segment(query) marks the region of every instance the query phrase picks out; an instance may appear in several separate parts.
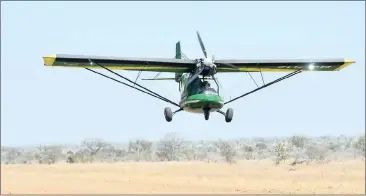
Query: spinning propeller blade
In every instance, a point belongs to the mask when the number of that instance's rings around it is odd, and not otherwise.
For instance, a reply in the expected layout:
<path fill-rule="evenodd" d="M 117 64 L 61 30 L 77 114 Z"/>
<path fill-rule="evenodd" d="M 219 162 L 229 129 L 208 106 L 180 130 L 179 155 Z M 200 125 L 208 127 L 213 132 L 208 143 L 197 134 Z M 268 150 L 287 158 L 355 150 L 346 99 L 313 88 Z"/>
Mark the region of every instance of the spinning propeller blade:
<path fill-rule="evenodd" d="M 234 68 L 235 69 L 239 69 L 239 68 L 231 64 L 225 63 L 220 63 L 218 64 L 224 65 L 228 67 Z"/>
<path fill-rule="evenodd" d="M 203 53 L 204 53 L 204 55 L 207 59 L 208 55 L 207 57 L 207 52 L 204 45 L 201 37 L 198 31 L 197 30 L 197 35 L 199 42 L 200 45 Z M 238 69 L 239 69 L 239 68 L 231 64 L 225 63 L 218 63 L 220 64 L 231 68 Z M 215 57 L 216 56 L 212 55 L 212 62 L 215 63 L 214 61 Z"/>
<path fill-rule="evenodd" d="M 197 70 L 194 75 L 191 76 L 188 81 L 187 84 L 188 85 L 192 82 L 201 74 L 204 69 L 201 67 L 198 69 Z"/>
<path fill-rule="evenodd" d="M 196 79 L 202 73 L 204 69 L 203 64 L 202 65 L 201 63 L 197 65 L 198 69 L 196 69 L 195 73 L 190 77 L 187 83 L 187 85 L 188 85 Z M 198 31 L 197 30 L 197 35 L 199 43 L 201 47 L 201 49 L 206 59 L 208 56 L 204 45 L 201 37 Z M 220 64 L 231 68 L 238 69 L 240 69 L 239 68 L 231 64 L 225 63 L 218 63 Z M 212 54 L 211 65 L 207 65 L 210 66 L 214 65 L 216 68 L 215 61 L 214 63 L 215 56 L 213 55 Z M 213 80 L 217 83 L 215 79 L 212 74 Z"/>
<path fill-rule="evenodd" d="M 202 51 L 203 52 L 205 57 L 207 58 L 207 53 L 202 40 L 198 31 L 197 30 L 197 34 L 198 38 Z"/>

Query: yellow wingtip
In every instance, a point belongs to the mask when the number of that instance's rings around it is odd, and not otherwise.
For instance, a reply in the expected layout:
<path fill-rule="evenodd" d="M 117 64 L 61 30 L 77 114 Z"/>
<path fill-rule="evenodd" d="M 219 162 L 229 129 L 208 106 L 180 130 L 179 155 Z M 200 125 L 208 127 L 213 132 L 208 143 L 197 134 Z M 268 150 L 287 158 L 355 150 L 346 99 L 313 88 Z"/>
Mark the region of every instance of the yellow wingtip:
<path fill-rule="evenodd" d="M 356 61 L 354 60 L 348 59 L 344 59 L 344 64 L 337 68 L 336 71 L 338 71 L 352 64 L 356 63 Z"/>
<path fill-rule="evenodd" d="M 354 60 L 349 59 L 345 59 L 344 62 L 348 64 L 352 64 L 357 62 Z"/>
<path fill-rule="evenodd" d="M 48 55 L 43 57 L 45 67 L 46 66 L 52 66 L 56 60 L 56 55 L 54 54 L 50 55 Z"/>

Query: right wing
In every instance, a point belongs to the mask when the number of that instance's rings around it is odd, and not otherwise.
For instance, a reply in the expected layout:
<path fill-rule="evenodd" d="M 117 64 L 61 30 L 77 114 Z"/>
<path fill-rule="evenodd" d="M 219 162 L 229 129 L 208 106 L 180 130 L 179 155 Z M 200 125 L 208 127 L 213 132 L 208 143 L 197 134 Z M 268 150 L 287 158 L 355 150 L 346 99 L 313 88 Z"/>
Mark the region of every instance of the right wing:
<path fill-rule="evenodd" d="M 178 59 L 158 58 L 132 58 L 110 57 L 77 55 L 60 54 L 45 56 L 43 58 L 45 66 L 57 67 L 76 68 L 102 68 L 96 64 L 91 63 L 89 60 L 95 63 L 97 63 L 109 69 L 114 70 L 122 70 L 141 71 L 164 72 L 172 72 L 179 73 L 188 72 L 195 68 L 196 62 L 195 60 Z"/>
<path fill-rule="evenodd" d="M 343 68 L 356 62 L 352 60 L 342 59 L 255 59 L 241 60 L 214 60 L 218 64 L 217 69 L 218 72 L 292 72 L 297 70 L 306 71 L 338 71 Z M 229 67 L 220 64 L 230 64 L 239 68 L 237 69 L 233 69 Z"/>

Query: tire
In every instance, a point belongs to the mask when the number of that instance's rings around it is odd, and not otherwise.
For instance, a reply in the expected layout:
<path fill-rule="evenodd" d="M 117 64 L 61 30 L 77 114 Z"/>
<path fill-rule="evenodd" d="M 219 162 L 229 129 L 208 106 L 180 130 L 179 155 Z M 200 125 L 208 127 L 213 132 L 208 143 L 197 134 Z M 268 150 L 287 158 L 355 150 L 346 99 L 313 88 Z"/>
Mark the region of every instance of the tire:
<path fill-rule="evenodd" d="M 225 121 L 227 122 L 231 122 L 233 117 L 233 109 L 232 108 L 228 108 L 228 109 L 225 115 Z"/>
<path fill-rule="evenodd" d="M 210 112 L 210 110 L 208 109 L 204 109 L 204 116 L 205 120 L 209 120 Z"/>
<path fill-rule="evenodd" d="M 204 116 L 205 120 L 209 120 L 209 114 L 205 114 Z"/>
<path fill-rule="evenodd" d="M 165 118 L 167 122 L 171 122 L 172 120 L 173 114 L 170 108 L 168 107 L 167 106 L 164 110 L 164 112 Z"/>

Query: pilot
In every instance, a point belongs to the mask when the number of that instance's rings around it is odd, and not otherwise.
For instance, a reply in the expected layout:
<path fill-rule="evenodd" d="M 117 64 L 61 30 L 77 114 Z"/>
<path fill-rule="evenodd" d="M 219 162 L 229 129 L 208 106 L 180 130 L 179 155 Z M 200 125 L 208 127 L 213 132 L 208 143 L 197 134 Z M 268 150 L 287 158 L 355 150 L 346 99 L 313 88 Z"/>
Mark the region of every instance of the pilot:
<path fill-rule="evenodd" d="M 211 87 L 210 86 L 210 83 L 207 81 L 203 81 L 202 83 L 202 87 L 207 88 Z"/>

